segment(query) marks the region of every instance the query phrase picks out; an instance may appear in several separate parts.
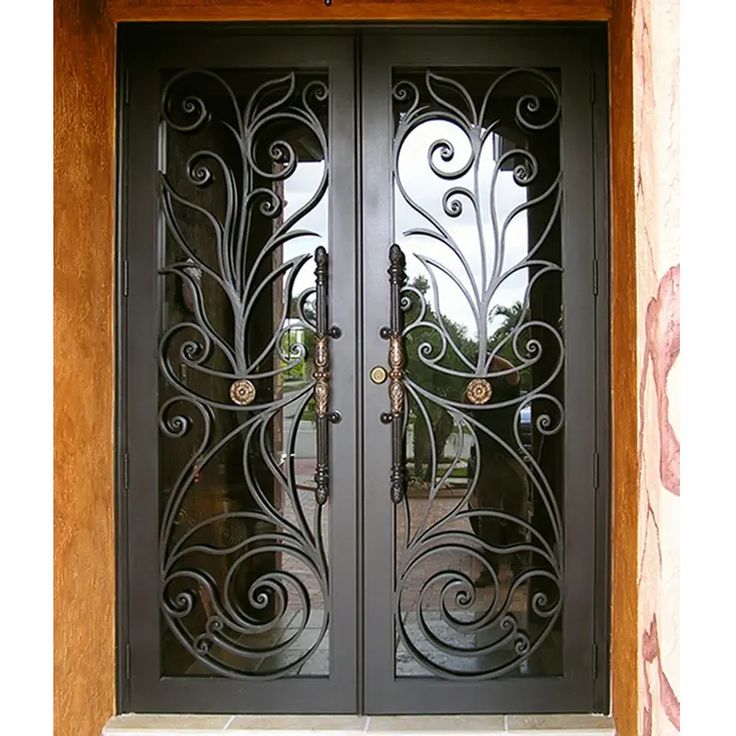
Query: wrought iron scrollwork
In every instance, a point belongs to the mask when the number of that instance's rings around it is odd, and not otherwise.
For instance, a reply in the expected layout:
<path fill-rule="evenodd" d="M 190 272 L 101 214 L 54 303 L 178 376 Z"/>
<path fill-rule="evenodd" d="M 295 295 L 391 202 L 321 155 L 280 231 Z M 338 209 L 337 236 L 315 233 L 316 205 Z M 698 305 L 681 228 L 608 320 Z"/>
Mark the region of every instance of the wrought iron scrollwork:
<path fill-rule="evenodd" d="M 401 249 L 396 243 L 389 248 L 389 266 L 388 270 L 390 290 L 390 327 L 382 329 L 381 336 L 389 341 L 388 356 L 388 391 L 390 411 L 382 416 L 382 420 L 391 425 L 391 434 L 392 458 L 390 476 L 390 499 L 396 504 L 400 503 L 406 491 L 406 462 L 403 429 L 405 410 L 405 394 L 404 377 L 405 359 L 402 334 L 401 290 L 406 283 L 405 258 Z"/>
<path fill-rule="evenodd" d="M 537 445 L 559 433 L 564 423 L 564 405 L 556 392 L 565 356 L 560 319 L 541 319 L 531 306 L 535 287 L 545 274 L 560 274 L 561 263 L 548 257 L 550 233 L 559 225 L 561 174 L 557 165 L 542 167 L 534 151 L 534 137 L 553 128 L 560 115 L 560 95 L 554 80 L 535 68 L 492 72 L 484 92 L 475 74 L 471 90 L 461 84 L 462 74 L 401 73 L 393 86 L 395 129 L 393 147 L 395 197 L 416 222 L 403 232 L 403 246 L 414 244 L 412 266 L 421 277 L 405 285 L 403 256 L 397 244 L 392 247 L 392 325 L 385 335 L 407 352 L 397 350 L 396 377 L 402 384 L 391 420 L 395 432 L 392 467 L 404 462 L 404 444 L 414 442 L 413 472 L 424 462 L 422 482 L 408 492 L 392 478 L 392 498 L 398 503 L 394 618 L 400 646 L 397 662 L 411 662 L 434 675 L 449 679 L 484 680 L 519 671 L 551 634 L 562 608 L 563 527 L 557 492 L 522 429 L 522 417 L 529 416 Z M 506 315 L 508 329 L 500 338 L 493 329 L 499 290 L 520 271 L 528 274 L 522 301 Z M 510 228 L 524 216 L 535 217 L 535 233 L 518 259 L 508 246 Z M 483 500 L 503 483 L 513 490 L 515 504 L 532 498 L 534 517 Z M 511 186 L 535 193 L 504 212 L 498 192 L 502 175 Z M 461 330 L 447 315 L 446 299 L 469 316 Z M 399 159 L 416 131 L 412 144 L 411 177 L 404 178 Z M 451 221 L 464 216 L 461 240 Z M 421 460 L 417 448 L 420 435 L 427 448 Z M 523 374 L 531 384 L 520 390 L 518 377 Z M 435 135 L 431 124 L 439 121 L 443 134 Z"/>
<path fill-rule="evenodd" d="M 162 273 L 169 293 L 181 288 L 182 300 L 169 309 L 158 349 L 163 384 L 159 421 L 170 479 L 164 482 L 160 528 L 161 611 L 167 629 L 203 674 L 240 679 L 269 679 L 298 674 L 325 642 L 329 621 L 329 575 L 323 519 L 327 491 L 326 448 L 323 426 L 316 490 L 301 483 L 296 460 L 297 436 L 314 396 L 320 423 L 326 410 L 327 352 L 324 341 L 325 293 L 319 290 L 317 321 L 313 317 L 314 287 L 295 294 L 296 283 L 312 256 L 311 242 L 321 234 L 298 226 L 324 199 L 328 182 L 327 109 L 328 87 L 320 74 L 271 74 L 243 94 L 242 78 L 232 87 L 225 72 L 186 70 L 173 74 L 162 90 L 160 188 Z M 311 190 L 296 204 L 285 201 L 285 188 L 306 156 L 319 175 L 310 179 Z M 326 252 L 317 250 L 318 289 L 325 288 Z M 317 330 L 313 378 L 309 375 L 308 344 Z M 206 484 L 206 493 L 197 495 L 198 484 Z"/>

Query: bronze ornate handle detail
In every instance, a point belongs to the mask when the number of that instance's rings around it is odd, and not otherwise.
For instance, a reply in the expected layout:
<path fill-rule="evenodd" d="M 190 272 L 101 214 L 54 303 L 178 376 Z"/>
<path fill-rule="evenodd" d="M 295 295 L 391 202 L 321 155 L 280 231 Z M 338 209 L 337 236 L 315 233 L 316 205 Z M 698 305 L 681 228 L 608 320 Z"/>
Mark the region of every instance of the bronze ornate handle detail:
<path fill-rule="evenodd" d="M 388 388 L 390 411 L 382 415 L 381 420 L 391 424 L 392 446 L 392 460 L 390 476 L 390 492 L 392 501 L 397 504 L 404 498 L 406 490 L 406 471 L 404 438 L 403 433 L 403 422 L 405 407 L 405 388 L 404 383 L 405 361 L 402 332 L 403 324 L 400 292 L 406 282 L 405 259 L 403 252 L 397 244 L 393 244 L 389 250 L 390 316 L 390 327 L 381 329 L 381 336 L 389 341 L 388 360 Z"/>
<path fill-rule="evenodd" d="M 324 247 L 320 246 L 315 250 L 316 302 L 316 341 L 313 362 L 314 394 L 316 422 L 316 470 L 314 478 L 316 486 L 316 501 L 321 506 L 327 501 L 329 494 L 329 433 L 327 424 L 330 419 L 329 410 L 329 357 L 328 338 L 329 334 L 327 309 L 328 293 L 328 254 Z"/>

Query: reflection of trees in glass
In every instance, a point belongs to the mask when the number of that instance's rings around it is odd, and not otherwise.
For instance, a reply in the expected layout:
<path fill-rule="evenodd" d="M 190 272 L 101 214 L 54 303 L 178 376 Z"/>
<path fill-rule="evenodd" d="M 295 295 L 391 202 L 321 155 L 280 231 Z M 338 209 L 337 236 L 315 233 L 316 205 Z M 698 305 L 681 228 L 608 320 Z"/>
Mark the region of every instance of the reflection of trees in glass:
<path fill-rule="evenodd" d="M 293 325 L 281 335 L 280 348 L 282 356 L 289 356 L 291 350 L 296 343 L 304 345 L 306 352 L 306 357 L 284 372 L 283 377 L 284 382 L 295 383 L 297 388 L 305 383 L 309 377 L 311 365 L 308 359 L 314 354 L 315 337 L 313 332 L 299 325 Z M 280 361 L 282 368 L 294 362 L 294 358 L 286 359 L 282 357 Z"/>
<path fill-rule="evenodd" d="M 305 328 L 298 313 L 296 304 L 298 297 L 292 297 L 288 317 L 291 326 L 282 335 L 280 343 L 280 351 L 282 356 L 289 356 L 291 347 L 297 342 L 305 346 L 305 357 L 294 366 L 283 374 L 284 381 L 291 382 L 296 382 L 301 386 L 309 379 L 311 371 L 311 358 L 314 354 L 314 350 L 316 338 L 313 330 Z M 310 324 L 314 324 L 316 317 L 315 307 L 311 300 L 307 300 L 303 306 L 303 315 Z M 293 358 L 287 360 L 282 358 L 281 364 L 282 368 L 292 362 Z"/>
<path fill-rule="evenodd" d="M 292 325 L 280 338 L 280 356 L 291 356 L 290 350 L 295 343 L 303 344 L 306 356 L 297 362 L 294 366 L 282 374 L 283 382 L 289 386 L 289 391 L 297 391 L 301 388 L 311 379 L 312 367 L 312 358 L 314 354 L 316 338 L 313 330 L 306 328 L 300 318 L 296 307 L 297 297 L 292 297 L 288 317 Z M 314 324 L 316 317 L 315 307 L 312 301 L 308 300 L 303 305 L 303 316 L 310 324 Z M 314 402 L 311 398 L 302 416 L 304 421 L 314 421 L 315 417 Z M 286 359 L 280 358 L 282 368 L 294 361 L 293 357 Z"/>
<path fill-rule="evenodd" d="M 428 328 L 411 329 L 405 336 L 405 348 L 408 361 L 407 367 L 413 381 L 437 396 L 457 401 L 462 399 L 462 394 L 466 382 L 449 376 L 427 365 L 418 357 L 420 346 L 429 343 L 432 347 L 431 356 L 440 354 L 442 341 L 438 331 Z M 467 335 L 467 328 L 443 315 L 441 326 L 435 312 L 426 300 L 430 282 L 420 274 L 409 285 L 421 293 L 427 305 L 424 320 L 438 325 L 439 329 L 444 329 L 461 352 L 468 357 L 475 355 L 479 344 Z M 431 474 L 431 460 L 429 431 L 426 423 L 412 407 L 410 412 L 409 423 L 414 429 L 414 474 L 417 479 L 428 480 Z M 445 447 L 452 433 L 453 421 L 448 412 L 433 402 L 427 402 L 425 406 L 431 421 L 438 461 L 443 457 Z M 441 362 L 442 367 L 465 372 L 468 367 L 449 345 Z M 414 298 L 405 320 L 409 324 L 418 317 L 419 306 Z"/>
<path fill-rule="evenodd" d="M 493 350 L 500 345 L 497 355 L 507 360 L 514 365 L 518 364 L 519 360 L 513 349 L 513 340 L 510 336 L 515 328 L 521 324 L 524 317 L 524 308 L 521 301 L 516 300 L 511 306 L 499 305 L 492 310 L 489 318 L 489 322 L 493 320 L 499 315 L 504 318 L 502 323 L 489 338 L 489 351 Z M 520 371 L 520 393 L 527 393 L 531 388 L 532 375 L 528 368 Z"/>

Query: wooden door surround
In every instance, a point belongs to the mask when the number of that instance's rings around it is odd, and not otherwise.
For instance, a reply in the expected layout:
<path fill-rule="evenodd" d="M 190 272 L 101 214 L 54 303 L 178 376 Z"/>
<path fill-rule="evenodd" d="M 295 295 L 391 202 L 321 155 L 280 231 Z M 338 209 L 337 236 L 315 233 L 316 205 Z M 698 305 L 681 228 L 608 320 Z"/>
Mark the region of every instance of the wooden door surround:
<path fill-rule="evenodd" d="M 612 476 L 613 480 L 612 550 L 612 706 L 618 734 L 635 736 L 637 729 L 637 507 L 638 491 L 637 440 L 635 180 L 633 137 L 633 69 L 631 0 L 336 0 L 218 0 L 57 0 L 55 4 L 54 93 L 55 97 L 54 184 L 56 194 L 54 218 L 55 534 L 54 543 L 55 733 L 59 736 L 98 736 L 105 721 L 116 712 L 115 559 L 115 496 L 114 437 L 115 415 L 115 111 L 116 23 L 133 21 L 605 21 L 609 27 L 611 277 Z"/>

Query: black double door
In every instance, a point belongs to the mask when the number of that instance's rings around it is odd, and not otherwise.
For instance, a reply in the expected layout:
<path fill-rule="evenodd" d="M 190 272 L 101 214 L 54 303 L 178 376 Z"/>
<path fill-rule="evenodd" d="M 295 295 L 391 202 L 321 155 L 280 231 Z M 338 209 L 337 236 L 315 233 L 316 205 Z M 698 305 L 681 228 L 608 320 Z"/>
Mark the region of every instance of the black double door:
<path fill-rule="evenodd" d="M 168 712 L 415 713 L 590 711 L 606 709 L 606 285 L 605 210 L 605 114 L 599 48 L 592 34 L 575 31 L 362 29 L 319 32 L 146 28 L 123 32 L 120 103 L 120 691 L 123 710 Z"/>

